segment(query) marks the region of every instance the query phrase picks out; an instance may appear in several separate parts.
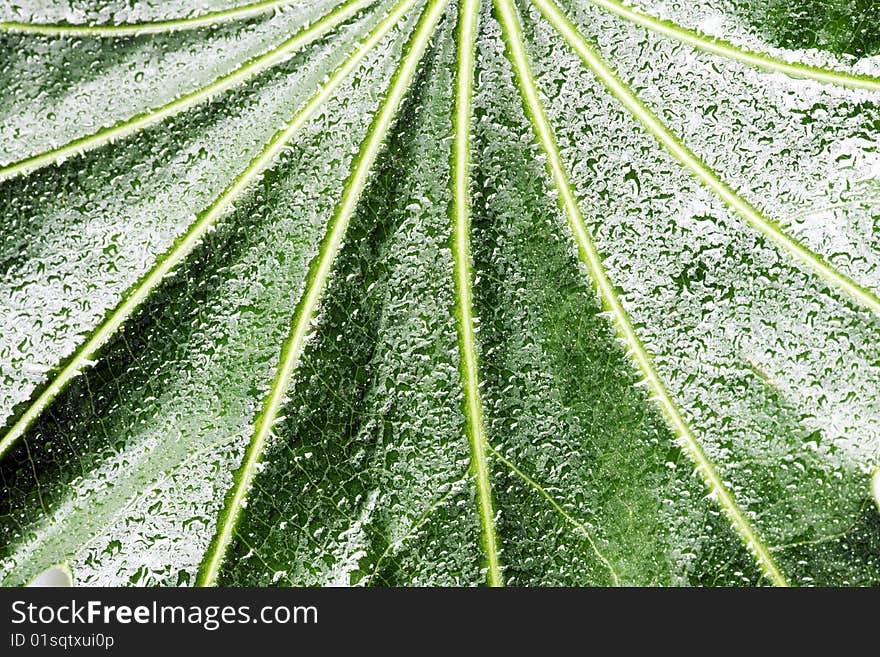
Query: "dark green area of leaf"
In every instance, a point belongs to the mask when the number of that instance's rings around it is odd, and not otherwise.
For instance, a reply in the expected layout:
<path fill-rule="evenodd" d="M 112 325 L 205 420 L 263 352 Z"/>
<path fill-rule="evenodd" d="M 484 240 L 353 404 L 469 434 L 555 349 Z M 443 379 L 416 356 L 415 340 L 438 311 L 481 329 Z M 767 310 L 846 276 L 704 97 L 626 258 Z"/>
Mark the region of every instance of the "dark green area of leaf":
<path fill-rule="evenodd" d="M 799 49 L 804 48 L 814 48 L 859 57 L 875 55 L 880 51 L 880 7 L 875 0 L 770 0 L 765 3 L 750 3 L 750 18 L 759 30 L 780 47 Z"/>

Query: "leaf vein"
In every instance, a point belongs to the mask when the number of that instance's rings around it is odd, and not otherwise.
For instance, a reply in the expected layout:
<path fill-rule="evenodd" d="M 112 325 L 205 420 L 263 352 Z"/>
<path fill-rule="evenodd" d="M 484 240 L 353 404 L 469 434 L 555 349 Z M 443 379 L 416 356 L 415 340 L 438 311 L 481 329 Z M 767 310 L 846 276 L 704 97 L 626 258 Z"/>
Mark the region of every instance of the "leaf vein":
<path fill-rule="evenodd" d="M 586 65 L 608 90 L 642 125 L 659 142 L 691 173 L 753 227 L 770 239 L 796 260 L 820 276 L 829 285 L 841 291 L 857 303 L 880 317 L 880 298 L 872 291 L 830 265 L 820 256 L 789 235 L 775 222 L 767 218 L 726 183 L 696 155 L 650 110 L 642 103 L 626 83 L 619 79 L 552 0 L 532 0 L 544 16 L 555 28 Z"/>
<path fill-rule="evenodd" d="M 489 444 L 489 448 L 495 457 L 505 465 L 516 475 L 544 498 L 562 517 L 581 531 L 587 540 L 596 556 L 608 570 L 611 576 L 614 586 L 620 586 L 619 576 L 611 562 L 598 547 L 594 538 L 593 533 L 586 525 L 572 516 L 538 483 Z"/>
<path fill-rule="evenodd" d="M 231 207 L 235 200 L 271 163 L 289 141 L 335 91 L 342 82 L 359 64 L 366 55 L 384 36 L 404 13 L 415 4 L 416 0 L 403 0 L 354 51 L 349 57 L 303 106 L 285 127 L 275 133 L 264 149 L 174 244 L 171 249 L 158 258 L 156 263 L 124 296 L 120 303 L 92 333 L 66 364 L 27 408 L 0 441 L 0 458 L 4 455 L 65 386 L 88 365 L 99 350 L 172 270 L 190 254 L 219 218 Z"/>
<path fill-rule="evenodd" d="M 82 24 L 62 23 L 52 24 L 11 21 L 0 22 L 0 31 L 13 32 L 46 36 L 113 37 L 152 35 L 216 26 L 221 24 L 259 17 L 281 9 L 286 6 L 303 2 L 303 0 L 263 0 L 240 6 L 190 17 L 132 23 L 102 24 Z"/>
<path fill-rule="evenodd" d="M 309 26 L 304 28 L 274 48 L 246 62 L 231 72 L 216 79 L 207 85 L 173 100 L 165 105 L 152 109 L 109 127 L 63 145 L 0 167 L 0 181 L 27 174 L 46 166 L 60 163 L 71 157 L 75 157 L 116 140 L 124 139 L 168 118 L 179 114 L 214 98 L 220 94 L 246 82 L 266 70 L 283 61 L 292 54 L 322 37 L 377 0 L 348 0 Z"/>
<path fill-rule="evenodd" d="M 487 443 L 479 384 L 479 372 L 472 306 L 471 279 L 469 178 L 471 153 L 470 132 L 472 109 L 475 39 L 479 13 L 480 0 L 464 0 L 460 5 L 458 32 L 455 131 L 453 158 L 453 252 L 456 301 L 456 326 L 459 338 L 460 366 L 467 434 L 471 453 L 471 468 L 475 478 L 477 493 L 477 503 L 481 526 L 481 538 L 488 565 L 487 577 L 490 586 L 502 586 L 503 580 L 501 573 L 490 480 L 486 460 Z"/>
<path fill-rule="evenodd" d="M 670 21 L 659 19 L 649 14 L 640 12 L 624 5 L 617 0 L 587 0 L 592 4 L 618 16 L 622 19 L 704 51 L 754 67 L 795 77 L 852 88 L 874 91 L 880 91 L 880 78 L 873 76 L 852 74 L 816 66 L 797 63 L 791 63 L 764 53 L 750 51 L 723 40 L 710 38 Z"/>

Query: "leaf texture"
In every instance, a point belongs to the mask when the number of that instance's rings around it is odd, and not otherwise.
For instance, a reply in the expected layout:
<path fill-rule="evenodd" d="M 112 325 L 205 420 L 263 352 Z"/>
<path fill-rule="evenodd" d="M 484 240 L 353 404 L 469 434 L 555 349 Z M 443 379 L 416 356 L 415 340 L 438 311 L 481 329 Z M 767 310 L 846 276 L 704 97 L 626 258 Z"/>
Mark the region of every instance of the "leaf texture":
<path fill-rule="evenodd" d="M 662 3 L 621 4 L 616 0 L 339 0 L 271 2 L 67 3 L 0 3 L 0 309 L 0 490 L 0 582 L 23 585 L 60 563 L 78 585 L 875 585 L 880 583 L 880 523 L 876 468 L 880 462 L 880 215 L 876 139 L 880 122 L 880 47 L 869 9 L 835 1 L 699 0 L 685 10 Z"/>

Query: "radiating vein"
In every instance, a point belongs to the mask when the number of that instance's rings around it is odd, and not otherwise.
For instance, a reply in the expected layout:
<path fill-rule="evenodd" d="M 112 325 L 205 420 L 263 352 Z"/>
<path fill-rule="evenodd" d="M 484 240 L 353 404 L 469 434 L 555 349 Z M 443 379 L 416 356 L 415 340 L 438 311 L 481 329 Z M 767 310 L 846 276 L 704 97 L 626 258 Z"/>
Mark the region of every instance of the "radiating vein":
<path fill-rule="evenodd" d="M 374 163 L 436 27 L 449 0 L 432 0 L 424 12 L 407 47 L 387 93 L 362 145 L 320 249 L 311 266 L 305 289 L 296 307 L 290 332 L 283 346 L 277 371 L 260 413 L 256 419 L 254 431 L 220 517 L 215 535 L 202 563 L 197 581 L 200 586 L 214 586 L 237 523 L 242 507 L 253 481 L 265 443 L 272 430 L 301 354 L 322 294 L 332 270 L 333 265 Z"/>
<path fill-rule="evenodd" d="M 626 6 L 617 0 L 588 0 L 589 2 L 633 23 L 696 48 L 761 69 L 785 74 L 794 77 L 814 80 L 852 88 L 880 91 L 880 78 L 874 76 L 850 74 L 809 65 L 788 62 L 763 53 L 753 52 L 736 46 L 723 40 L 704 36 L 695 31 L 666 20 L 659 19 Z"/>
<path fill-rule="evenodd" d="M 566 520 L 580 530 L 587 540 L 596 556 L 609 571 L 614 586 L 620 586 L 619 576 L 610 561 L 599 549 L 593 537 L 593 533 L 586 525 L 567 513 L 561 505 L 539 484 L 490 445 L 489 448 L 495 457 L 505 465 L 515 474 L 540 495 Z"/>
<path fill-rule="evenodd" d="M 308 0 L 265 0 L 191 17 L 133 23 L 103 24 L 71 24 L 67 23 L 49 24 L 32 23 L 13 21 L 0 22 L 0 31 L 16 32 L 49 36 L 115 37 L 147 35 L 189 30 L 204 27 L 212 27 L 225 23 L 244 20 L 268 14 L 289 5 L 302 3 Z"/>
<path fill-rule="evenodd" d="M 459 10 L 453 158 L 453 250 L 458 341 L 460 354 L 460 365 L 466 420 L 466 430 L 470 447 L 471 465 L 477 488 L 477 503 L 481 526 L 481 538 L 487 561 L 487 579 L 490 586 L 503 586 L 503 580 L 501 575 L 490 481 L 486 459 L 486 436 L 479 385 L 479 375 L 472 306 L 470 236 L 470 186 L 471 128 L 475 41 L 479 12 L 480 0 L 463 0 Z"/>
<path fill-rule="evenodd" d="M 880 467 L 876 467 L 872 474 L 872 478 L 871 489 L 873 498 L 879 512 L 880 510 Z"/>
<path fill-rule="evenodd" d="M 95 149 L 110 142 L 128 137 L 171 116 L 176 115 L 205 102 L 234 87 L 245 83 L 264 71 L 284 61 L 297 51 L 319 39 L 369 5 L 374 4 L 377 0 L 348 0 L 311 25 L 303 29 L 271 50 L 248 61 L 233 71 L 218 78 L 209 84 L 177 98 L 171 102 L 61 146 L 0 167 L 0 181 L 29 173 L 45 166 L 62 162 L 70 158 Z"/>
<path fill-rule="evenodd" d="M 253 159 L 246 168 L 199 217 L 168 251 L 158 258 L 156 264 L 123 297 L 122 301 L 110 313 L 21 415 L 0 442 L 0 458 L 4 455 L 62 389 L 89 364 L 99 349 L 161 282 L 195 247 L 221 216 L 246 189 L 272 162 L 292 137 L 315 113 L 320 106 L 333 95 L 340 84 L 355 69 L 370 50 L 375 47 L 417 0 L 402 0 L 392 12 L 380 22 L 368 36 L 313 95 L 284 128 L 276 132 L 260 154 Z"/>
<path fill-rule="evenodd" d="M 523 98 L 528 117 L 547 157 L 547 166 L 559 195 L 559 202 L 575 237 L 580 257 L 589 270 L 603 303 L 611 313 L 620 336 L 627 346 L 637 366 L 684 449 L 696 464 L 698 470 L 719 506 L 723 509 L 734 527 L 768 578 L 776 585 L 787 586 L 787 581 L 763 541 L 722 480 L 715 466 L 706 454 L 672 399 L 654 366 L 605 270 L 602 260 L 588 231 L 574 194 L 554 136 L 538 93 L 525 50 L 519 20 L 510 0 L 494 0 L 502 23 L 510 57 L 514 66 L 518 86 Z"/>
<path fill-rule="evenodd" d="M 873 292 L 855 281 L 829 264 L 821 257 L 784 232 L 777 223 L 765 217 L 753 206 L 739 195 L 702 161 L 654 114 L 640 101 L 629 87 L 618 78 L 552 0 L 531 0 L 563 38 L 575 51 L 590 70 L 644 127 L 653 136 L 683 165 L 704 184 L 756 229 L 772 240 L 790 255 L 824 279 L 829 285 L 841 291 L 859 304 L 880 316 L 880 298 Z"/>
<path fill-rule="evenodd" d="M 853 514 L 855 518 L 846 529 L 835 533 L 818 537 L 813 539 L 797 541 L 789 543 L 772 545 L 769 549 L 773 552 L 778 552 L 804 546 L 811 546 L 820 545 L 840 540 L 848 535 L 858 526 L 861 521 L 860 517 L 871 504 L 870 500 L 865 500 L 861 505 L 856 514 Z"/>

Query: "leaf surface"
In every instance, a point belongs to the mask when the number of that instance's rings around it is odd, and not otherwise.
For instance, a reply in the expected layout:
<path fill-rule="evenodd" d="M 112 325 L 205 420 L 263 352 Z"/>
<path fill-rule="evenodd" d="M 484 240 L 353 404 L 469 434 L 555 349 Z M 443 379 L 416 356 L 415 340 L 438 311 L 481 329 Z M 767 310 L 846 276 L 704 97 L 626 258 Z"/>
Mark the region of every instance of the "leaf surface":
<path fill-rule="evenodd" d="M 412 0 L 197 4 L 176 3 L 30 3 L 25 11 L 0 3 L 0 214 L 0 424 L 0 582 L 19 586 L 64 563 L 78 585 L 876 585 L 880 580 L 880 523 L 876 496 L 880 441 L 880 237 L 877 145 L 880 72 L 870 31 L 846 33 L 847 4 L 781 1 L 765 9 L 743 0 L 697 2 L 686 12 L 658 3 L 624 5 L 612 0 Z M 813 40 L 804 40 L 806 15 L 825 17 Z"/>

